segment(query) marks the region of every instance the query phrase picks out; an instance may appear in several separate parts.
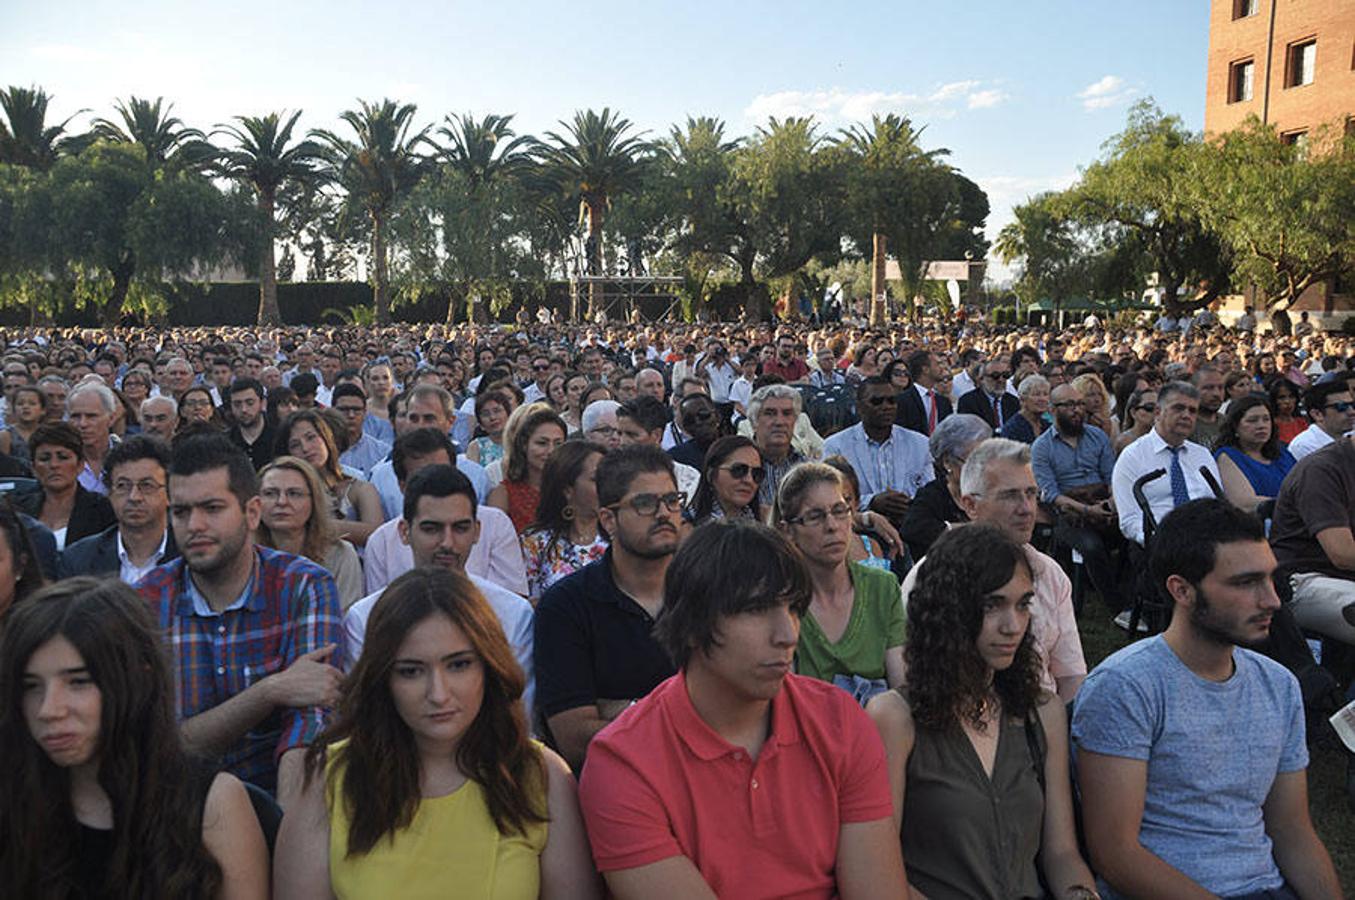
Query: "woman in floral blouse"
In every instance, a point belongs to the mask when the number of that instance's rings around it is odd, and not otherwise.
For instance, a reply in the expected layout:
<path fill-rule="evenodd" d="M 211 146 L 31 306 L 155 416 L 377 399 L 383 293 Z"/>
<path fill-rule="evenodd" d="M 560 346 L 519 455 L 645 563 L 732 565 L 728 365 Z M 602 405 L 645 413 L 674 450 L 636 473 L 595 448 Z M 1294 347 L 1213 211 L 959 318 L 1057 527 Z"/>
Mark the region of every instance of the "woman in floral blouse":
<path fill-rule="evenodd" d="M 548 587 L 563 577 L 602 557 L 609 543 L 598 528 L 598 504 L 595 483 L 595 471 L 607 449 L 597 443 L 586 441 L 570 441 L 562 445 L 551 455 L 542 473 L 542 491 L 536 519 L 521 537 L 526 567 L 530 600 L 534 606 Z"/>

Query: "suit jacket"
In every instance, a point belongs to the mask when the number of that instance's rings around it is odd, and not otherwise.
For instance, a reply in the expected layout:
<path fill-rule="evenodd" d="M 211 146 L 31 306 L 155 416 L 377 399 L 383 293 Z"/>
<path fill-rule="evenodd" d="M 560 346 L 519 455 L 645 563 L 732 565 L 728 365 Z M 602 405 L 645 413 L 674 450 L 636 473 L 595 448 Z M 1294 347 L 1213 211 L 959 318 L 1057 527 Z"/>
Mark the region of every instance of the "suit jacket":
<path fill-rule="evenodd" d="M 96 534 L 117 524 L 109 499 L 77 485 L 75 498 L 66 533 L 66 546 L 76 542 L 85 537 Z M 39 490 L 16 498 L 16 509 L 39 519 L 45 493 Z"/>
<path fill-rule="evenodd" d="M 896 424 L 924 435 L 929 435 L 927 410 L 916 388 L 911 386 L 897 397 Z M 941 392 L 935 394 L 937 407 L 937 423 L 953 413 L 953 409 L 950 399 Z"/>
<path fill-rule="evenodd" d="M 977 388 L 968 392 L 959 398 L 957 412 L 978 415 L 996 429 L 1002 426 L 1013 417 L 1020 413 L 1020 399 L 1004 391 L 999 397 L 999 402 L 1002 412 L 1002 423 L 996 422 L 991 399 L 981 390 Z"/>
<path fill-rule="evenodd" d="M 118 554 L 118 526 L 115 525 L 99 533 L 79 540 L 73 544 L 68 544 L 61 554 L 58 566 L 58 578 L 65 578 L 83 574 L 96 575 L 118 574 L 122 570 Z M 175 542 L 173 528 L 168 528 L 164 552 L 157 561 L 157 566 L 177 559 L 180 555 Z"/>

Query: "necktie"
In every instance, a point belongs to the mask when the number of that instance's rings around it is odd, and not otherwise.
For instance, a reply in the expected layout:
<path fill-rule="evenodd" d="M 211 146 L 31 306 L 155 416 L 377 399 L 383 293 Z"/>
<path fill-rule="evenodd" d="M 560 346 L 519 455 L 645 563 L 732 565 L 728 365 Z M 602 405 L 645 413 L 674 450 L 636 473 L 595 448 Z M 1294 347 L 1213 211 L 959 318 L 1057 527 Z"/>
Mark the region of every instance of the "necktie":
<path fill-rule="evenodd" d="M 1172 495 L 1173 508 L 1189 502 L 1190 498 L 1185 478 L 1185 474 L 1180 461 L 1180 454 L 1184 451 L 1185 447 L 1169 447 L 1172 457 L 1169 471 Z"/>
<path fill-rule="evenodd" d="M 937 400 L 935 391 L 928 389 L 928 396 L 929 407 L 928 418 L 928 433 L 929 435 L 934 431 L 937 424 Z"/>
<path fill-rule="evenodd" d="M 1000 429 L 1003 425 L 1001 413 L 1000 397 L 996 396 L 992 399 L 993 411 L 994 427 Z"/>

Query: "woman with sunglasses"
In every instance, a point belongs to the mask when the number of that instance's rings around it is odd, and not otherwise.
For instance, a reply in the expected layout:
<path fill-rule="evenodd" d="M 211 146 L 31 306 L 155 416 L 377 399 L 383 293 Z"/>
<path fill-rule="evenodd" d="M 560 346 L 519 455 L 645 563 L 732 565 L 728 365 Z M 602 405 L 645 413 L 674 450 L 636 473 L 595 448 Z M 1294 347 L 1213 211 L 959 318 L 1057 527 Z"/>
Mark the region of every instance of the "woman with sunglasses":
<path fill-rule="evenodd" d="M 803 463 L 790 470 L 779 485 L 772 520 L 801 552 L 813 589 L 808 613 L 802 620 L 796 659 L 797 673 L 839 685 L 863 704 L 871 697 L 903 682 L 905 622 L 898 581 L 892 574 L 848 560 L 854 508 L 846 499 L 842 478 L 836 469 L 821 463 Z"/>
<path fill-rule="evenodd" d="M 1154 387 L 1136 391 L 1130 396 L 1125 409 L 1124 427 L 1113 442 L 1113 449 L 1117 456 L 1131 443 L 1147 434 L 1154 424 L 1157 410 L 1157 391 Z"/>
<path fill-rule="evenodd" d="M 542 491 L 535 520 L 521 538 L 529 591 L 528 599 L 535 606 L 544 592 L 557 581 L 603 556 L 610 542 L 598 527 L 598 504 L 595 479 L 598 464 L 607 451 L 602 445 L 587 441 L 570 441 L 562 445 L 552 453 L 542 473 Z"/>
<path fill-rule="evenodd" d="M 758 498 L 759 489 L 766 476 L 760 451 L 752 440 L 740 435 L 719 438 L 712 443 L 706 452 L 700 484 L 692 501 L 691 513 L 694 523 L 699 525 L 708 521 L 729 518 L 745 518 L 756 521 L 763 521 L 763 513 Z"/>
<path fill-rule="evenodd" d="M 7 787 L 0 797 L 0 883 L 7 898 L 267 898 L 269 851 L 245 787 L 232 775 L 216 772 L 186 755 L 176 720 L 173 686 L 161 637 L 145 602 L 128 586 L 116 580 L 75 577 L 50 586 L 17 605 L 7 617 L 0 646 L 0 767 L 7 775 Z"/>

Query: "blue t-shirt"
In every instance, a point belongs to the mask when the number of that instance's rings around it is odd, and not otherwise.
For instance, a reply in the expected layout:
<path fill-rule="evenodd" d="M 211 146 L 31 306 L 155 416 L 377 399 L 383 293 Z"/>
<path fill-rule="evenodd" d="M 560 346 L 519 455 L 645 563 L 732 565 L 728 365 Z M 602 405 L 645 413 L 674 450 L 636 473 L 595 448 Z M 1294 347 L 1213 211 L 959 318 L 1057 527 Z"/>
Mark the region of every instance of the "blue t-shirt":
<path fill-rule="evenodd" d="M 1076 750 L 1147 761 L 1147 786 L 1139 839 L 1144 847 L 1216 895 L 1229 896 L 1277 888 L 1283 883 L 1264 825 L 1262 807 L 1278 774 L 1306 769 L 1308 763 L 1302 702 L 1297 679 L 1279 664 L 1247 649 L 1234 648 L 1235 674 L 1225 682 L 1210 682 L 1187 669 L 1160 635 L 1123 648 L 1098 665 L 1079 690 L 1072 719 L 1072 737 Z"/>

